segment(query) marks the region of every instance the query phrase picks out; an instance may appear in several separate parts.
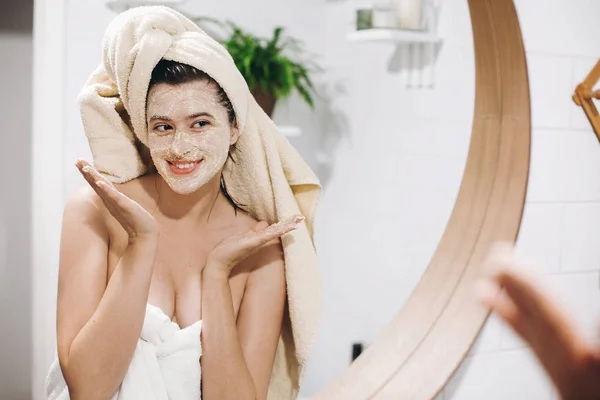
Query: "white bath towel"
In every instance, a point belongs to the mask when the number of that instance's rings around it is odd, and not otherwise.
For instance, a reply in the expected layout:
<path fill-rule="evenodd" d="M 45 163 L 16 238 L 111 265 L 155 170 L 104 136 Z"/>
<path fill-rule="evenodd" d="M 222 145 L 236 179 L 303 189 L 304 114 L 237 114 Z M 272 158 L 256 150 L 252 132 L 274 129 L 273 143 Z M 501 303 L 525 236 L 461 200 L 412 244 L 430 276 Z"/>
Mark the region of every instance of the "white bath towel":
<path fill-rule="evenodd" d="M 306 217 L 305 223 L 297 230 L 282 238 L 286 269 L 287 295 L 287 310 L 279 343 L 269 390 L 269 399 L 280 400 L 296 398 L 302 371 L 312 350 L 316 332 L 320 302 L 320 286 L 316 255 L 312 235 L 315 210 L 321 189 L 318 179 L 253 98 L 246 83 L 226 49 L 181 14 L 167 7 L 153 6 L 131 9 L 117 16 L 108 27 L 103 42 L 103 62 L 88 80 L 80 96 L 82 118 L 93 156 L 94 166 L 112 182 L 125 182 L 140 176 L 152 168 L 147 156 L 146 97 L 152 70 L 161 59 L 184 63 L 200 69 L 212 77 L 223 89 L 232 103 L 241 133 L 237 146 L 234 163 L 229 160 L 225 166 L 224 177 L 229 192 L 254 218 L 272 223 L 300 213 Z"/>
<path fill-rule="evenodd" d="M 112 400 L 201 400 L 201 380 L 200 358 L 202 353 L 200 340 L 201 328 L 201 320 L 181 330 L 160 308 L 148 304 L 142 330 L 131 362 L 124 379 Z M 51 366 L 47 381 L 47 395 L 49 400 L 69 400 L 69 392 L 57 359 Z"/>

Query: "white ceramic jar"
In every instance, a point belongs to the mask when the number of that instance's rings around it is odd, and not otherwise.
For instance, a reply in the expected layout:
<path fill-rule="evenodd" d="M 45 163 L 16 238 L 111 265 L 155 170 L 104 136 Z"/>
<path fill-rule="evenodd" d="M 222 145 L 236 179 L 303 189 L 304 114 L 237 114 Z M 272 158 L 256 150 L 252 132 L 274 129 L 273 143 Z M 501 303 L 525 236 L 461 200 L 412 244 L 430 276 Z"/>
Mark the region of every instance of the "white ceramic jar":
<path fill-rule="evenodd" d="M 393 4 L 394 3 L 383 2 L 379 3 L 374 3 L 372 11 L 372 24 L 373 28 L 388 28 L 390 29 L 397 28 L 397 21 L 395 13 L 395 8 Z"/>

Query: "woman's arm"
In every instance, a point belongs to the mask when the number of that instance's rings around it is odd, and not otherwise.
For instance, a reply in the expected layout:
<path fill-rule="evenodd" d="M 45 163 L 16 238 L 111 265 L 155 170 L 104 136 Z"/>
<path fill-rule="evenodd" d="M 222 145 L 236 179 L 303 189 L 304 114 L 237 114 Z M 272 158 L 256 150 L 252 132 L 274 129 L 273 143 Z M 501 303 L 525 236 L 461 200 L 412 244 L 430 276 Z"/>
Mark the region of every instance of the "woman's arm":
<path fill-rule="evenodd" d="M 266 224 L 256 226 L 254 232 L 237 239 L 242 245 L 236 248 L 237 244 L 231 242 L 216 249 L 215 256 L 210 257 L 203 272 L 202 309 L 203 326 L 202 331 L 203 354 L 201 359 L 202 367 L 202 391 L 204 400 L 227 399 L 266 399 L 286 301 L 284 263 L 280 240 L 271 240 L 295 228 L 302 219 L 297 218 L 289 222 L 265 228 Z M 238 254 L 247 254 L 250 248 L 259 246 L 268 243 L 249 260 L 254 267 L 249 275 L 238 317 L 236 322 L 228 278 L 230 269 L 226 260 L 232 260 L 233 265 L 243 258 Z M 238 251 L 239 247 L 247 250 Z M 238 257 L 227 257 L 233 254 Z"/>
<path fill-rule="evenodd" d="M 281 255 L 281 245 L 277 243 L 263 249 L 252 259 L 257 261 L 258 267 L 250 272 L 236 324 L 228 277 L 221 269 L 206 267 L 203 274 L 203 288 L 202 311 L 203 324 L 202 337 L 203 348 L 202 363 L 202 390 L 204 399 L 266 399 L 276 349 L 280 333 L 285 302 L 285 280 L 283 259 Z"/>
<path fill-rule="evenodd" d="M 154 228 L 151 221 L 146 232 L 138 223 L 146 216 L 138 209 L 139 205 L 119 194 L 113 187 L 93 188 L 112 192 L 100 192 L 107 207 L 123 223 L 129 219 L 130 245 L 126 248 L 107 285 L 107 258 L 109 243 L 106 224 L 99 210 L 101 204 L 90 189 L 79 192 L 65 207 L 61 243 L 57 319 L 58 354 L 61 368 L 69 389 L 71 399 L 106 399 L 112 396 L 122 381 L 132 357 L 143 323 L 156 246 L 156 236 L 151 233 Z M 122 211 L 127 210 L 128 216 L 119 215 L 119 206 Z M 97 177 L 92 177 L 91 182 L 95 184 Z M 112 198 L 115 204 L 107 204 Z"/>
<path fill-rule="evenodd" d="M 261 267 L 255 269 L 250 273 L 241 305 L 237 322 L 237 328 L 241 347 L 249 371 L 255 385 L 256 399 L 266 399 L 281 329 L 286 300 L 285 266 L 282 251 L 281 244 L 277 242 L 260 255 Z"/>

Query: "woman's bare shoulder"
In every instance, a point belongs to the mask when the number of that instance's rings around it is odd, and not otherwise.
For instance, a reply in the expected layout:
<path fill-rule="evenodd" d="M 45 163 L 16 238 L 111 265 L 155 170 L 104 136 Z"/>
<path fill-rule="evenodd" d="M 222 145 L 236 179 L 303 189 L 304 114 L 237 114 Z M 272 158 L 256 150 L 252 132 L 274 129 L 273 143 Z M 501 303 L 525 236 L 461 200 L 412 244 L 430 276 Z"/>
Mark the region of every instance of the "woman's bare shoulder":
<path fill-rule="evenodd" d="M 74 232 L 82 232 L 82 228 L 88 229 L 104 237 L 108 238 L 108 226 L 105 215 L 106 209 L 100 198 L 89 185 L 83 185 L 75 190 L 66 202 L 63 214 L 63 236 L 68 235 Z"/>
<path fill-rule="evenodd" d="M 85 183 L 75 190 L 68 200 L 65 207 L 65 216 L 75 216 L 84 220 L 96 223 L 102 222 L 109 230 L 112 225 L 112 217 L 106 208 L 100 197 L 89 184 Z M 140 202 L 148 202 L 151 196 L 145 192 L 149 186 L 146 177 L 142 177 L 120 184 L 114 184 L 115 188 L 135 201 Z"/>
<path fill-rule="evenodd" d="M 77 188 L 69 198 L 65 206 L 65 213 L 76 213 L 81 215 L 81 216 L 96 217 L 100 216 L 103 208 L 105 208 L 100 198 L 94 190 L 87 184 Z"/>

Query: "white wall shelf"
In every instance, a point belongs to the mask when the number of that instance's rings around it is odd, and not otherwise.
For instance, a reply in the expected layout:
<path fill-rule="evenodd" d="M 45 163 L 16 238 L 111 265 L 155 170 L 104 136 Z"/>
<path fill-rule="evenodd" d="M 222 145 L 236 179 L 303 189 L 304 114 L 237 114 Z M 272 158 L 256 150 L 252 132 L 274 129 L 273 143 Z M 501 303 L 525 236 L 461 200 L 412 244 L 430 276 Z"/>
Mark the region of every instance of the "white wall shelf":
<path fill-rule="evenodd" d="M 296 137 L 301 136 L 302 132 L 301 128 L 296 126 L 292 126 L 280 125 L 282 126 L 278 126 L 279 131 L 283 136 L 288 137 Z"/>
<path fill-rule="evenodd" d="M 372 29 L 357 30 L 348 34 L 348 40 L 353 41 L 376 42 L 409 43 L 437 43 L 441 41 L 441 38 L 435 34 L 428 32 L 416 31 L 397 29 L 390 29 L 374 28 Z"/>

